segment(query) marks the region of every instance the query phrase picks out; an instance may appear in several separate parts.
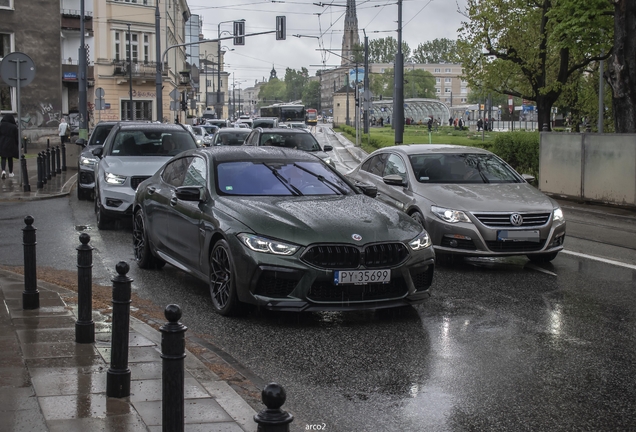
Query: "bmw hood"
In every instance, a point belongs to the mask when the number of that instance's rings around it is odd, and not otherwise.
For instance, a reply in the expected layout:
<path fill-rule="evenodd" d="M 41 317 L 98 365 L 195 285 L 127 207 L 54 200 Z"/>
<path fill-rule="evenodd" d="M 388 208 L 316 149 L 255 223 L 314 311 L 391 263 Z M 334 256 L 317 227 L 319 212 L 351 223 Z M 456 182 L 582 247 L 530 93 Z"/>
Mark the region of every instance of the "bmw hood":
<path fill-rule="evenodd" d="M 378 201 L 360 194 L 356 195 L 325 197 L 306 197 L 220 197 L 216 203 L 217 207 L 249 227 L 257 234 L 291 242 L 301 245 L 307 245 L 315 243 L 340 243 L 363 244 L 386 241 L 410 241 L 422 232 L 422 227 L 407 215 Z M 361 240 L 352 240 L 355 235 L 361 236 Z"/>
<path fill-rule="evenodd" d="M 557 205 L 547 196 L 534 187 L 526 183 L 503 183 L 497 184 L 491 183 L 489 184 L 419 184 L 414 188 L 416 193 L 431 201 L 431 204 L 447 208 L 474 212 L 489 211 L 547 211 L 551 212 Z"/>
<path fill-rule="evenodd" d="M 100 169 L 113 174 L 125 176 L 153 176 L 172 156 L 165 157 L 161 156 L 142 157 L 138 156 L 119 157 L 113 156 L 109 156 L 102 159 Z"/>

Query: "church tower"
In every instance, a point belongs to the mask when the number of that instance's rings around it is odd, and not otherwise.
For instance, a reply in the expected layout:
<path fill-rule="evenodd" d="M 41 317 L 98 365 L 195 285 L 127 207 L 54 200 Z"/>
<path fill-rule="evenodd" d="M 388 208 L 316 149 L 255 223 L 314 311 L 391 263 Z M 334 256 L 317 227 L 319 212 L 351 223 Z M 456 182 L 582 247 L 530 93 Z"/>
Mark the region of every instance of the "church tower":
<path fill-rule="evenodd" d="M 358 29 L 358 23 L 356 11 L 356 5 L 355 0 L 347 0 L 347 6 L 346 10 L 344 31 L 341 54 L 343 58 L 341 58 L 341 66 L 351 62 L 350 60 L 353 54 L 353 50 L 355 46 L 360 44 Z"/>
<path fill-rule="evenodd" d="M 270 72 L 270 78 L 269 78 L 270 80 L 274 78 L 277 78 L 277 73 L 273 64 L 272 70 Z"/>

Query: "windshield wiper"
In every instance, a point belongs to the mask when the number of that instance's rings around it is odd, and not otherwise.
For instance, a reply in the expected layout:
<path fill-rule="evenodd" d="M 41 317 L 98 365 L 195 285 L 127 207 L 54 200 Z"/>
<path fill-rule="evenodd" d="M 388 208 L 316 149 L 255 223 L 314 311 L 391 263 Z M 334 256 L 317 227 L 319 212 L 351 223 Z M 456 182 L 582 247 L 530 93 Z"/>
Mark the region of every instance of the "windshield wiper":
<path fill-rule="evenodd" d="M 480 176 L 484 182 L 485 183 L 490 183 L 490 181 L 485 175 L 482 171 L 480 167 L 481 167 L 481 160 L 477 160 L 477 163 L 476 168 Z"/>
<path fill-rule="evenodd" d="M 271 171 L 274 175 L 292 194 L 293 195 L 297 196 L 301 196 L 303 195 L 301 191 L 295 186 L 288 182 L 278 171 L 278 170 L 266 164 L 262 164 L 265 166 Z"/>
<path fill-rule="evenodd" d="M 326 185 L 335 192 L 339 193 L 343 195 L 347 195 L 348 191 L 342 188 L 336 184 L 328 180 L 323 176 L 315 173 L 305 168 L 294 163 L 293 165 L 299 169 L 313 176 Z"/>

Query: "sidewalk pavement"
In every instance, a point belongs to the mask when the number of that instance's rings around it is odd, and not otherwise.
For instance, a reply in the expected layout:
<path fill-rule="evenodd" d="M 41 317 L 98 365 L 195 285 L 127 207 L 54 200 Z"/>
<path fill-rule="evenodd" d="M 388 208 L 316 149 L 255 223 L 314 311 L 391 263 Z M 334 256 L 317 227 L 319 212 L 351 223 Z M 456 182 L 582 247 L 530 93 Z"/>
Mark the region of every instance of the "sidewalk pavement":
<path fill-rule="evenodd" d="M 0 299 L 3 303 L 0 316 L 0 432 L 11 431 L 162 431 L 162 360 L 160 356 L 161 334 L 152 327 L 131 316 L 129 343 L 129 368 L 131 372 L 131 395 L 124 399 L 106 397 L 107 372 L 110 366 L 111 337 L 111 324 L 103 314 L 93 311 L 96 343 L 92 344 L 75 344 L 76 307 L 65 303 L 60 295 L 65 289 L 43 282 L 38 282 L 40 308 L 36 310 L 22 310 L 23 276 L 0 270 Z M 228 384 L 213 373 L 191 353 L 186 351 L 185 366 L 185 430 L 190 431 L 212 431 L 235 432 L 254 431 L 258 428 L 252 417 L 257 413 Z"/>

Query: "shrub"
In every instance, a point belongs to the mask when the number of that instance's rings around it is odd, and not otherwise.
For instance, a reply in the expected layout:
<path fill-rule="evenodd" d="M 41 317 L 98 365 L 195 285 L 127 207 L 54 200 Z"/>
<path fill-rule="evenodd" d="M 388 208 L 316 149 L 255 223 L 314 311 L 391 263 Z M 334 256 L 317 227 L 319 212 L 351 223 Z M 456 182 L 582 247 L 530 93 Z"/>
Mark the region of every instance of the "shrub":
<path fill-rule="evenodd" d="M 496 154 L 503 159 L 514 168 L 517 172 L 531 174 L 538 179 L 539 167 L 539 132 L 529 132 L 519 131 L 497 134 L 497 135 L 490 151 Z"/>

